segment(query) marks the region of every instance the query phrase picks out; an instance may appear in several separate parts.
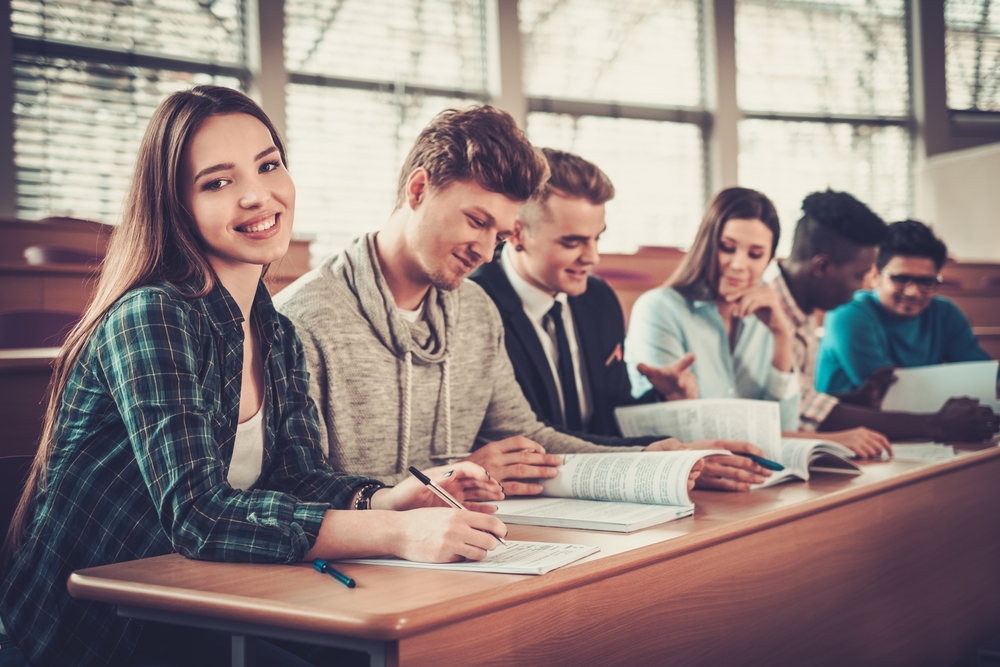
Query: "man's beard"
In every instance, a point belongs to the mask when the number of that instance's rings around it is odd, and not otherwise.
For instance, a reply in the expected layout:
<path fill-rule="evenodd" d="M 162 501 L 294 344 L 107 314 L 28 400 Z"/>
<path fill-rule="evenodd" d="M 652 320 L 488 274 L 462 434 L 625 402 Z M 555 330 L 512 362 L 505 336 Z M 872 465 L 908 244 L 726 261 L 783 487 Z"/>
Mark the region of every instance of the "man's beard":
<path fill-rule="evenodd" d="M 429 275 L 429 279 L 432 285 L 439 290 L 444 291 L 452 291 L 460 286 L 462 282 L 471 271 L 458 275 L 445 272 L 446 271 L 437 270 Z"/>

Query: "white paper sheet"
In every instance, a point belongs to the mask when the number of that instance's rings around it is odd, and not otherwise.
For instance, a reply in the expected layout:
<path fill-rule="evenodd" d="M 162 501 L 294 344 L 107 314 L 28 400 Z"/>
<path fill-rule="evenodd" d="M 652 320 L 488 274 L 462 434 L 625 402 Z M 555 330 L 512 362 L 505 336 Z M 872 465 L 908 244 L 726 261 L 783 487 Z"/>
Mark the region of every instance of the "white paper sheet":
<path fill-rule="evenodd" d="M 404 560 L 392 557 L 342 560 L 337 562 L 409 567 L 425 569 L 454 570 L 476 572 L 539 575 L 553 570 L 583 558 L 600 550 L 597 546 L 573 544 L 509 541 L 507 548 L 500 544 L 481 561 L 465 561 L 453 563 L 424 563 Z"/>
<path fill-rule="evenodd" d="M 936 413 L 948 399 L 955 397 L 969 397 L 979 399 L 982 404 L 990 406 L 995 411 L 1000 411 L 996 395 L 998 360 L 954 363 L 895 370 L 897 381 L 889 387 L 882 405 L 882 410 L 921 413 Z"/>
<path fill-rule="evenodd" d="M 670 435 L 684 442 L 708 438 L 736 440 L 751 442 L 764 450 L 766 457 L 772 460 L 781 460 L 781 437 L 779 404 L 774 401 L 763 401 L 744 399 L 695 399 L 616 408 L 615 414 L 623 435 L 627 437 L 646 435 Z"/>
<path fill-rule="evenodd" d="M 912 444 L 891 444 L 894 458 L 901 461 L 924 462 L 946 460 L 957 457 L 957 455 L 953 447 L 937 443 L 916 443 Z"/>

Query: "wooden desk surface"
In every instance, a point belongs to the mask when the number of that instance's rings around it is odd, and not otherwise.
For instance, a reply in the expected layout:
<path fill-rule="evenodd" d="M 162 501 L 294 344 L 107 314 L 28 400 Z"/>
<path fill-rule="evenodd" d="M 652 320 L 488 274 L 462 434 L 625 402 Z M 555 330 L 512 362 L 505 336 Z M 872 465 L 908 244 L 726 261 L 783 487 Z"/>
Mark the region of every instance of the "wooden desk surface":
<path fill-rule="evenodd" d="M 909 664 L 903 655 L 922 655 L 923 664 L 949 664 L 971 641 L 1000 617 L 1000 448 L 990 447 L 936 464 L 894 462 L 865 464 L 862 476 L 816 475 L 810 483 L 791 483 L 746 494 L 695 492 L 696 516 L 627 535 L 518 526 L 509 527 L 512 539 L 597 544 L 602 551 L 580 562 L 539 577 L 345 565 L 342 569 L 359 582 L 353 591 L 316 574 L 310 566 L 240 565 L 199 562 L 172 555 L 74 572 L 67 585 L 74 596 L 117 604 L 267 625 L 396 642 L 393 664 L 435 664 L 443 641 L 451 654 L 476 655 L 475 664 L 582 664 L 566 650 L 583 646 L 592 663 L 635 662 L 662 657 L 666 641 L 673 656 L 724 664 L 736 657 L 744 664 L 781 664 L 802 641 L 823 652 L 806 660 L 798 646 L 794 663 L 847 664 L 829 660 L 834 647 L 845 660 L 859 655 L 895 664 Z M 930 613 L 945 639 L 900 642 L 898 636 L 926 630 Z M 958 611 L 950 595 L 968 599 L 966 577 L 974 575 L 978 597 Z M 831 644 L 829 623 L 849 625 L 854 637 Z M 804 641 L 799 623 L 816 624 L 815 635 Z M 712 642 L 722 634 L 732 635 L 733 641 Z M 505 651 L 483 652 L 501 642 Z M 956 571 L 939 567 L 942 556 Z M 887 607 L 886 599 L 898 601 L 900 608 Z M 878 619 L 873 608 L 892 618 Z"/>

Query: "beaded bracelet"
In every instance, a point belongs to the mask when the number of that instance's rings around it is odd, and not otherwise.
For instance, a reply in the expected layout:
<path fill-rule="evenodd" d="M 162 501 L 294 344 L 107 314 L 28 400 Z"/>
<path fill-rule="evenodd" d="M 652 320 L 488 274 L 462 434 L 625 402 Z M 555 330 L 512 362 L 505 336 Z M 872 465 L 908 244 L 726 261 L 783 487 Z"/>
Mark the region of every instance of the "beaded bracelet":
<path fill-rule="evenodd" d="M 367 510 L 371 509 L 371 498 L 379 489 L 386 488 L 385 485 L 380 482 L 373 482 L 363 486 L 357 494 L 355 504 L 355 510 Z"/>

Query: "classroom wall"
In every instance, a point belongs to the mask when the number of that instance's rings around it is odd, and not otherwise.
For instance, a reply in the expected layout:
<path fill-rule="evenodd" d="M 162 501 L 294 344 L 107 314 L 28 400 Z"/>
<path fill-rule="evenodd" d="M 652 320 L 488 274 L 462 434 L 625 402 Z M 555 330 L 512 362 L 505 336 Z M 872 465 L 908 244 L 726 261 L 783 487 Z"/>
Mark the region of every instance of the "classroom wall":
<path fill-rule="evenodd" d="M 960 261 L 1000 261 L 1000 142 L 989 145 L 936 155 L 926 159 L 917 168 L 915 175 L 914 217 L 931 225 L 946 242 L 951 256 Z"/>

